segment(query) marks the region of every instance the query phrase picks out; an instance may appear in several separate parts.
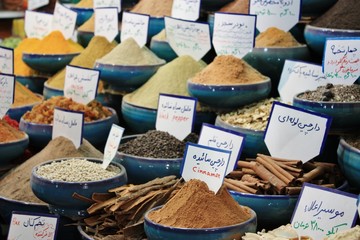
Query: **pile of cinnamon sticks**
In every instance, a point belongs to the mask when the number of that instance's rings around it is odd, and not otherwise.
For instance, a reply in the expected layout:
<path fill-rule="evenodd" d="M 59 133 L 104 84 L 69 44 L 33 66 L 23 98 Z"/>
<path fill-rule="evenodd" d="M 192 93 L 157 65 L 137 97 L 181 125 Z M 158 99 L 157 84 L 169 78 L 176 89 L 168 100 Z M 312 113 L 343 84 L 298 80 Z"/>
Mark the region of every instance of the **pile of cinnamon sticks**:
<path fill-rule="evenodd" d="M 239 160 L 237 163 L 237 169 L 227 175 L 224 182 L 228 189 L 240 192 L 256 194 L 264 194 L 268 195 L 279 194 L 296 195 L 300 193 L 302 185 L 305 182 L 321 185 L 326 187 L 335 188 L 339 182 L 341 182 L 340 172 L 336 165 L 332 163 L 318 162 L 307 162 L 303 164 L 300 160 L 290 160 L 277 158 L 258 153 L 256 159 L 251 159 Z"/>

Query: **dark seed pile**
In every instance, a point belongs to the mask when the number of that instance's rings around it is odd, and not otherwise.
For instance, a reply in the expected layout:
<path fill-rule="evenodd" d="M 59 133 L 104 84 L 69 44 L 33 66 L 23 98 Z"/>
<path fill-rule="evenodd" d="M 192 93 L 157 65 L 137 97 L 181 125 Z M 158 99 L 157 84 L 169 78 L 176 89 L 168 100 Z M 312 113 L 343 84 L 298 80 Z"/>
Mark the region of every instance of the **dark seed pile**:
<path fill-rule="evenodd" d="M 348 137 L 347 137 L 344 139 L 347 143 L 355 148 L 359 149 L 360 151 L 360 137 L 358 136 L 350 136 Z"/>

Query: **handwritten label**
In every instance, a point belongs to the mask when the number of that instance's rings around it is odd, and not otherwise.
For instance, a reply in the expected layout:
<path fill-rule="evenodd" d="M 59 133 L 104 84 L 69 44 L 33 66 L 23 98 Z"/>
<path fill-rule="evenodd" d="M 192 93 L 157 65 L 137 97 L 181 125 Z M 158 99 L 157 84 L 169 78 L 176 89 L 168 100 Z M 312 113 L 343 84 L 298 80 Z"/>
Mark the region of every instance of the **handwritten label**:
<path fill-rule="evenodd" d="M 84 116 L 83 112 L 79 112 L 66 110 L 57 108 L 56 109 L 55 107 L 53 120 L 52 139 L 53 139 L 57 137 L 62 136 L 67 138 L 72 141 L 76 148 L 79 148 L 82 143 L 83 128 L 84 122 Z"/>
<path fill-rule="evenodd" d="M 168 132 L 177 138 L 182 141 L 187 136 L 192 132 L 193 127 L 195 118 L 196 110 L 196 106 L 197 100 L 191 97 L 179 96 L 167 94 L 160 94 L 159 97 L 158 107 L 156 121 L 156 129 L 162 131 Z"/>
<path fill-rule="evenodd" d="M 10 108 L 14 101 L 15 80 L 15 75 L 10 75 L 0 74 L 0 119 L 2 119 Z"/>
<path fill-rule="evenodd" d="M 236 166 L 237 161 L 240 157 L 241 152 L 244 141 L 245 135 L 240 133 L 219 127 L 204 123 L 201 130 L 198 142 L 198 144 L 215 148 L 217 148 L 231 151 L 229 163 L 227 168 L 226 173 L 227 174 L 233 171 Z"/>
<path fill-rule="evenodd" d="M 29 10 L 33 10 L 41 7 L 44 6 L 48 5 L 50 1 L 48 0 L 28 0 L 27 2 L 28 6 L 27 9 Z"/>
<path fill-rule="evenodd" d="M 360 194 L 359 193 L 357 204 L 358 214 L 360 217 Z"/>
<path fill-rule="evenodd" d="M 322 71 L 322 66 L 308 63 L 289 60 L 285 60 L 280 80 L 278 87 L 278 91 L 283 102 L 292 103 L 295 95 L 302 92 L 309 90 L 315 90 L 319 86 L 326 85 L 328 82 L 325 76 Z"/>
<path fill-rule="evenodd" d="M 95 12 L 95 33 L 94 31 L 95 36 L 101 36 L 106 37 L 109 42 L 112 42 L 118 34 L 119 33 L 118 24 L 118 15 L 117 8 L 98 8 L 94 10 Z"/>
<path fill-rule="evenodd" d="M 122 136 L 123 136 L 124 128 L 121 127 L 115 124 L 113 124 L 109 133 L 105 147 L 104 152 L 104 159 L 102 163 L 102 168 L 106 169 L 111 162 L 114 158 L 117 152 Z"/>
<path fill-rule="evenodd" d="M 214 13 L 214 21 L 213 44 L 217 55 L 233 55 L 239 58 L 241 58 L 247 54 L 254 46 L 255 41 L 256 21 L 256 16 L 254 15 L 228 14 L 224 13 Z"/>
<path fill-rule="evenodd" d="M 276 27 L 286 32 L 290 30 L 294 26 L 297 24 L 300 18 L 301 0 L 250 0 L 250 5 L 249 10 L 250 14 L 257 15 L 257 28 L 261 33 L 271 27 Z"/>
<path fill-rule="evenodd" d="M 70 98 L 79 103 L 86 104 L 95 99 L 97 93 L 97 89 L 99 81 L 100 72 L 97 70 L 67 65 L 66 70 L 64 90 L 64 96 Z"/>
<path fill-rule="evenodd" d="M 334 84 L 338 84 L 351 85 L 359 78 L 360 74 L 360 38 L 353 38 L 349 39 L 343 38 L 337 39 L 327 39 L 325 45 L 323 65 L 323 71 L 325 74 L 328 81 Z"/>
<path fill-rule="evenodd" d="M 49 34 L 52 30 L 52 23 L 53 15 L 45 13 L 30 11 L 26 11 L 25 14 L 25 32 L 28 38 L 42 38 Z"/>
<path fill-rule="evenodd" d="M 186 20 L 195 21 L 199 18 L 201 1 L 199 0 L 173 0 L 172 10 L 171 15 L 174 19 L 175 18 Z"/>
<path fill-rule="evenodd" d="M 270 116 L 264 138 L 267 147 L 271 155 L 271 156 L 288 159 L 296 159 L 305 162 L 319 155 L 324 145 L 325 141 L 332 119 L 328 116 L 288 105 L 278 102 L 274 102 L 272 108 Z"/>
<path fill-rule="evenodd" d="M 209 189 L 215 193 L 221 188 L 224 178 L 226 174 L 226 171 L 230 158 L 231 151 L 222 149 L 209 147 L 196 144 L 188 142 L 186 146 L 184 157 L 183 166 L 182 164 L 181 174 L 185 181 L 189 181 L 191 179 L 198 179 L 204 181 L 208 185 Z"/>
<path fill-rule="evenodd" d="M 122 22 L 121 41 L 123 41 L 127 39 L 128 38 L 133 38 L 137 42 L 140 47 L 142 47 L 146 44 L 147 40 L 149 23 L 149 15 L 138 14 L 134 13 L 127 12 L 123 12 Z"/>
<path fill-rule="evenodd" d="M 304 183 L 304 186 L 302 190 L 295 210 L 292 217 L 291 224 L 296 231 L 301 236 L 309 236 L 316 240 L 321 240 L 343 230 L 349 229 L 354 226 L 357 218 L 356 206 L 357 196 L 353 194 L 348 193 L 307 183 Z"/>
<path fill-rule="evenodd" d="M 67 39 L 71 38 L 74 32 L 77 15 L 77 13 L 76 12 L 69 9 L 57 2 L 55 6 L 53 17 L 52 26 L 52 30 L 57 30 L 61 31 L 65 38 Z"/>
<path fill-rule="evenodd" d="M 171 47 L 175 51 L 178 56 L 188 55 L 192 56 L 195 60 L 199 61 L 211 48 L 210 35 L 210 29 L 208 24 L 175 19 L 169 17 L 165 17 L 165 26 L 167 39 Z"/>
<path fill-rule="evenodd" d="M 9 74 L 13 74 L 14 70 L 14 58 L 13 49 L 4 47 L 0 47 L 0 73 Z"/>
<path fill-rule="evenodd" d="M 121 0 L 93 0 L 93 7 L 94 9 L 99 8 L 117 8 L 118 13 L 121 12 Z"/>

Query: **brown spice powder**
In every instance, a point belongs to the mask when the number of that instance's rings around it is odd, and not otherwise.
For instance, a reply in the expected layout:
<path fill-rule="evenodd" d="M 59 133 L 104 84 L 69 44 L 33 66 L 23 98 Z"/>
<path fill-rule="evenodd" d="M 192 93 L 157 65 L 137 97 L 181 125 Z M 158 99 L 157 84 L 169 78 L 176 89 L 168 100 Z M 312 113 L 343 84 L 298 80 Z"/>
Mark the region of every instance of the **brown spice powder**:
<path fill-rule="evenodd" d="M 256 41 L 255 46 L 256 48 L 275 47 L 292 47 L 301 46 L 301 44 L 294 38 L 290 32 L 286 32 L 275 27 L 270 27 L 272 28 L 269 28 L 265 31 L 261 33 L 256 37 Z"/>
<path fill-rule="evenodd" d="M 171 15 L 173 0 L 162 0 L 161 2 L 158 0 L 140 0 L 134 7 L 131 11 L 131 12 L 143 14 L 148 14 L 148 15 L 156 17 L 171 16 Z"/>
<path fill-rule="evenodd" d="M 77 29 L 78 31 L 89 32 L 94 32 L 95 30 L 95 14 L 94 14 L 85 22 Z"/>
<path fill-rule="evenodd" d="M 249 14 L 249 0 L 235 0 L 222 7 L 219 11 L 220 12 L 238 13 L 245 14 Z"/>

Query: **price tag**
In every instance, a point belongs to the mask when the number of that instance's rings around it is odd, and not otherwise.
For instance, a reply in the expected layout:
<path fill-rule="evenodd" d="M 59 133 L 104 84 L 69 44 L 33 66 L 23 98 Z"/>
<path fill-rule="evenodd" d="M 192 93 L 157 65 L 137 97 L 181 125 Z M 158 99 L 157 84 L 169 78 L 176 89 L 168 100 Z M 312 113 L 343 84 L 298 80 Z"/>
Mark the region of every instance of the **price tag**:
<path fill-rule="evenodd" d="M 55 240 L 57 236 L 58 224 L 59 219 L 59 215 L 42 214 L 36 213 L 32 213 L 13 211 L 11 217 L 10 225 L 7 240 L 36 240 L 40 239 L 49 240 Z"/>
<path fill-rule="evenodd" d="M 121 0 L 93 0 L 93 7 L 94 9 L 99 8 L 117 8 L 119 14 L 120 11 L 121 13 Z"/>
<path fill-rule="evenodd" d="M 217 55 L 233 55 L 239 58 L 241 58 L 247 54 L 255 45 L 256 19 L 256 15 L 229 14 L 222 13 L 214 13 L 214 21 L 213 44 Z"/>
<path fill-rule="evenodd" d="M 26 11 L 25 14 L 25 32 L 28 38 L 42 38 L 49 34 L 52 30 L 52 23 L 53 15 L 45 13 L 30 11 Z"/>
<path fill-rule="evenodd" d="M 52 139 L 61 136 L 65 137 L 72 141 L 76 148 L 79 148 L 82 143 L 83 130 L 84 120 L 84 112 L 79 112 L 62 109 L 57 108 L 56 107 L 54 111 L 52 135 Z"/>
<path fill-rule="evenodd" d="M 245 135 L 240 133 L 219 127 L 204 123 L 201 130 L 198 142 L 198 144 L 211 147 L 216 148 L 227 150 L 231 152 L 229 163 L 227 168 L 226 173 L 227 174 L 233 171 L 236 167 L 237 160 L 240 158 L 241 151 L 243 146 Z"/>
<path fill-rule="evenodd" d="M 208 24 L 175 19 L 169 17 L 165 17 L 165 26 L 167 39 L 171 47 L 175 51 L 178 56 L 188 55 L 192 56 L 195 60 L 199 61 L 211 48 L 210 35 L 210 29 Z"/>
<path fill-rule="evenodd" d="M 200 7 L 201 1 L 199 0 L 190 0 L 192 1 L 186 0 L 173 0 L 172 10 L 171 15 L 171 17 L 181 19 L 193 21 L 195 21 L 199 18 L 200 12 Z"/>
<path fill-rule="evenodd" d="M 325 76 L 322 71 L 322 66 L 308 63 L 289 60 L 285 60 L 280 80 L 278 87 L 278 91 L 283 102 L 292 103 L 294 96 L 302 92 L 309 90 L 316 90 L 318 86 L 326 85 L 328 82 Z"/>
<path fill-rule="evenodd" d="M 55 6 L 53 17 L 52 26 L 52 30 L 57 30 L 61 31 L 65 38 L 67 39 L 71 38 L 74 32 L 77 15 L 77 13 L 65 7 L 58 2 L 57 2 Z"/>
<path fill-rule="evenodd" d="M 100 72 L 97 70 L 67 65 L 66 67 L 66 71 L 64 89 L 64 97 L 71 98 L 75 101 L 79 103 L 86 104 L 95 99 L 97 92 L 98 85 Z"/>
<path fill-rule="evenodd" d="M 358 214 L 360 217 L 360 194 L 359 193 L 357 204 Z"/>
<path fill-rule="evenodd" d="M 0 119 L 2 119 L 10 108 L 14 101 L 15 81 L 15 76 L 13 75 L 0 74 Z"/>
<path fill-rule="evenodd" d="M 261 33 L 271 27 L 276 27 L 286 32 L 288 32 L 291 28 L 297 24 L 300 19 L 301 0 L 296 1 L 290 0 L 277 1 L 261 0 L 250 0 L 249 12 L 252 14 L 257 15 L 257 28 Z"/>
<path fill-rule="evenodd" d="M 291 224 L 298 234 L 300 236 L 309 236 L 316 240 L 321 240 L 327 237 L 329 237 L 340 231 L 349 229 L 355 225 L 357 217 L 356 207 L 357 196 L 353 194 L 348 193 L 307 183 L 304 183 L 302 191 L 301 191 L 297 205 L 292 217 Z"/>
<path fill-rule="evenodd" d="M 265 143 L 271 155 L 272 156 L 287 159 L 298 159 L 305 162 L 319 155 L 324 147 L 326 137 L 329 130 L 332 118 L 323 114 L 313 112 L 281 103 L 279 102 L 274 102 L 272 108 L 264 138 Z"/>
<path fill-rule="evenodd" d="M 122 136 L 123 136 L 124 128 L 121 127 L 115 124 L 113 124 L 108 136 L 104 151 L 104 159 L 102 163 L 102 168 L 106 169 L 116 155 Z"/>
<path fill-rule="evenodd" d="M 139 14 L 127 12 L 123 12 L 122 22 L 121 41 L 125 41 L 127 38 L 131 38 L 135 39 L 135 40 L 140 47 L 142 47 L 146 44 L 147 40 L 149 23 L 149 15 Z"/>
<path fill-rule="evenodd" d="M 340 38 L 336 39 L 327 39 L 325 45 L 323 64 L 323 71 L 328 81 L 334 84 L 338 84 L 351 85 L 359 78 L 360 74 L 360 38 Z"/>
<path fill-rule="evenodd" d="M 27 8 L 28 10 L 32 10 L 37 9 L 43 6 L 45 6 L 49 4 L 49 0 L 27 0 L 28 7 Z"/>
<path fill-rule="evenodd" d="M 0 47 L 0 73 L 9 74 L 13 74 L 14 70 L 14 58 L 13 49 L 4 47 Z"/>
<path fill-rule="evenodd" d="M 192 179 L 198 179 L 204 181 L 208 186 L 210 190 L 216 194 L 221 187 L 223 183 L 224 178 L 226 174 L 226 171 L 230 158 L 231 151 L 199 145 L 194 143 L 188 142 L 185 150 L 184 159 L 181 170 L 181 174 L 185 181 L 188 181 Z"/>
<path fill-rule="evenodd" d="M 168 132 L 175 137 L 181 141 L 187 137 L 192 131 L 194 123 L 196 111 L 196 105 L 197 101 L 196 98 L 166 94 L 160 94 L 159 98 L 156 121 L 156 130 Z"/>
<path fill-rule="evenodd" d="M 106 37 L 109 42 L 112 42 L 118 34 L 119 33 L 118 24 L 118 15 L 117 8 L 98 8 L 94 10 L 95 12 L 95 33 L 94 31 L 95 36 L 102 36 Z"/>

